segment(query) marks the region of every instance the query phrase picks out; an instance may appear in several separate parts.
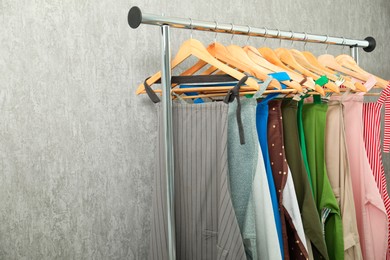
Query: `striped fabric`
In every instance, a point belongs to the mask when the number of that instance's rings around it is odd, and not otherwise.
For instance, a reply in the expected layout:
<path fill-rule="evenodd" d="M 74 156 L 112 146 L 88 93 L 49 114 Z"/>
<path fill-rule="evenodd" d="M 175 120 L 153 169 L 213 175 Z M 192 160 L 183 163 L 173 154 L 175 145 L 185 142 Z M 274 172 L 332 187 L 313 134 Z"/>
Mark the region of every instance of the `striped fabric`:
<path fill-rule="evenodd" d="M 325 223 L 328 217 L 331 212 L 331 209 L 329 208 L 323 208 L 321 212 L 321 220 L 323 231 L 323 235 L 325 239 Z"/>
<path fill-rule="evenodd" d="M 173 119 L 175 178 L 175 192 L 176 248 L 177 259 L 204 259 L 208 260 L 231 259 L 246 259 L 243 243 L 235 214 L 233 209 L 228 186 L 227 135 L 228 104 L 217 102 L 198 104 L 178 104 L 174 101 L 173 108 Z M 168 259 L 167 242 L 167 226 L 166 181 L 163 140 L 163 131 L 162 108 L 159 104 L 159 120 L 158 124 L 159 130 L 158 158 L 153 197 L 153 210 L 151 220 L 151 238 L 150 259 Z"/>
<path fill-rule="evenodd" d="M 390 153 L 390 103 L 388 98 L 386 103 L 385 101 L 385 108 L 384 127 L 384 131 L 383 150 L 384 153 Z M 387 88 L 388 89 L 390 85 L 390 82 Z"/>
<path fill-rule="evenodd" d="M 389 230 L 388 237 L 387 259 L 390 259 L 390 199 L 388 193 L 384 168 L 382 160 L 381 143 L 381 109 L 385 103 L 384 146 L 384 152 L 389 152 L 390 134 L 390 84 L 383 91 L 377 102 L 364 103 L 363 108 L 364 134 L 364 141 L 368 159 L 377 185 L 385 206 L 388 217 L 388 226 Z"/>

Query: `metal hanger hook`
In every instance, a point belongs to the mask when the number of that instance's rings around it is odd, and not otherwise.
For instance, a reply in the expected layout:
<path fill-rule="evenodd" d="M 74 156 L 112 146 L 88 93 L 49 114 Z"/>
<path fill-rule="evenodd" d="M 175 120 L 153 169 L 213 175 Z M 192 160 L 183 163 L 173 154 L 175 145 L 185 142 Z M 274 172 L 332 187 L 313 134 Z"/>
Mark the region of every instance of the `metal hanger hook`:
<path fill-rule="evenodd" d="M 232 34 L 230 42 L 231 46 L 232 44 L 232 42 L 234 35 L 233 31 L 234 27 L 233 23 L 231 23 L 231 28 L 230 33 Z"/>
<path fill-rule="evenodd" d="M 265 32 L 264 35 L 264 39 L 263 44 L 264 46 L 267 39 L 268 31 L 267 27 L 264 27 Z"/>
<path fill-rule="evenodd" d="M 291 42 L 291 49 L 293 46 L 294 42 L 293 37 L 294 39 L 294 33 L 291 29 L 291 38 L 290 36 Z"/>
<path fill-rule="evenodd" d="M 304 32 L 305 35 L 303 41 L 305 42 L 304 45 L 304 51 L 306 51 L 307 39 L 308 37 L 306 32 Z"/>
<path fill-rule="evenodd" d="M 326 51 L 326 55 L 328 52 L 328 50 L 329 44 L 328 44 L 327 43 L 329 37 L 330 36 L 326 35 L 326 40 L 324 41 L 325 45 L 326 43 L 327 45 L 325 49 Z"/>
<path fill-rule="evenodd" d="M 280 37 L 280 29 L 277 29 L 278 32 L 276 37 L 278 37 L 276 38 Z M 278 38 L 280 39 L 279 46 L 280 48 L 281 46 L 282 38 Z"/>
<path fill-rule="evenodd" d="M 248 44 L 249 40 L 251 36 L 250 37 L 251 28 L 248 24 L 247 26 L 248 28 L 248 33 L 247 31 L 248 37 L 246 43 L 247 46 Z"/>
<path fill-rule="evenodd" d="M 344 53 L 344 51 L 346 41 L 344 36 L 343 39 L 342 45 L 343 45 L 342 49 L 342 53 Z"/>
<path fill-rule="evenodd" d="M 193 26 L 193 22 L 192 18 L 188 18 L 190 19 L 190 30 L 191 28 L 190 35 L 191 40 L 192 38 Z"/>
<path fill-rule="evenodd" d="M 214 20 L 215 24 L 215 29 L 214 27 L 215 32 L 214 39 L 214 43 L 216 43 L 217 34 L 217 30 L 218 24 L 216 20 Z"/>

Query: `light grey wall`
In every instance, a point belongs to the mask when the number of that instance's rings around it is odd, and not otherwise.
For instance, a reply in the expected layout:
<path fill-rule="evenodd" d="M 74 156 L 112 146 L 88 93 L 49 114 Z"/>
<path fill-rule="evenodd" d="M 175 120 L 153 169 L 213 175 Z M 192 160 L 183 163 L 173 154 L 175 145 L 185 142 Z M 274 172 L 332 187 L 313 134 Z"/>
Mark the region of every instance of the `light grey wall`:
<path fill-rule="evenodd" d="M 127 11 L 133 5 L 139 5 L 143 10 L 152 13 L 237 23 L 358 38 L 363 38 L 369 35 L 376 37 L 379 46 L 372 54 L 360 53 L 361 66 L 377 75 L 390 79 L 389 55 L 390 51 L 390 2 L 386 0 L 364 1 L 261 0 L 255 1 L 225 0 L 203 1 L 173 0 L 119 1 L 0 0 L 0 236 L 0 259 L 145 259 L 148 251 L 152 175 L 155 165 L 156 117 L 153 107 L 145 96 L 135 97 L 135 88 L 144 78 L 157 71 L 160 65 L 158 28 L 147 26 L 132 31 L 127 24 Z M 174 30 L 172 37 L 173 53 L 189 35 L 189 31 Z M 208 44 L 215 36 L 209 33 L 194 32 L 194 37 Z M 307 49 L 319 54 L 324 52 L 325 46 L 308 44 Z M 328 51 L 333 54 L 341 54 L 342 48 L 331 46 Z M 218 41 L 229 43 L 231 37 L 218 35 Z M 236 37 L 232 40 L 239 45 L 245 42 L 246 37 Z M 252 45 L 261 46 L 263 39 L 250 39 Z M 280 43 L 276 40 L 267 40 L 266 44 L 275 47 Z M 295 43 L 294 47 L 302 50 L 302 43 Z M 386 155 L 386 165 L 390 166 Z"/>

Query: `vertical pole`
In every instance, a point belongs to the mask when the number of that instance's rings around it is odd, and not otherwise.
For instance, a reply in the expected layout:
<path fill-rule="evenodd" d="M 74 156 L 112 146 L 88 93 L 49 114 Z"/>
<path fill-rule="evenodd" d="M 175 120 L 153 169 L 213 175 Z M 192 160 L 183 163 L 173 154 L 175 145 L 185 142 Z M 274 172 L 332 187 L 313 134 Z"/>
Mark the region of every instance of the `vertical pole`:
<path fill-rule="evenodd" d="M 358 48 L 359 47 L 353 46 L 350 47 L 351 55 L 358 65 L 359 62 L 358 49 Z"/>
<path fill-rule="evenodd" d="M 168 25 L 162 25 L 161 29 L 162 65 L 162 73 L 161 77 L 162 87 L 162 95 L 164 127 L 164 137 L 165 159 L 166 185 L 167 195 L 166 193 L 167 207 L 168 233 L 168 252 L 170 260 L 175 260 L 176 258 L 175 224 L 174 203 L 174 164 L 173 141 L 172 112 L 171 85 L 171 61 L 170 38 L 170 29 Z"/>

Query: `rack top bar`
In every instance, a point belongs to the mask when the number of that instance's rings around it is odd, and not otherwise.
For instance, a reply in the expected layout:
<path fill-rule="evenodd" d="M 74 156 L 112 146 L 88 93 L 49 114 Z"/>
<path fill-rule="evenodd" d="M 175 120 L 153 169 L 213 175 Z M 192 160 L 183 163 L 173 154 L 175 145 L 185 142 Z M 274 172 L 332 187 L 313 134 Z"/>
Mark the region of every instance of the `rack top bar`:
<path fill-rule="evenodd" d="M 366 52 L 370 52 L 374 50 L 376 46 L 376 40 L 372 37 L 367 37 L 363 40 L 359 40 L 342 37 L 336 37 L 325 35 L 320 35 L 298 32 L 277 30 L 273 29 L 253 27 L 246 25 L 235 25 L 231 23 L 220 23 L 213 21 L 204 21 L 188 18 L 182 18 L 170 17 L 158 15 L 142 13 L 139 7 L 134 6 L 129 10 L 128 17 L 128 22 L 131 28 L 138 28 L 140 24 L 159 25 L 168 25 L 175 28 L 197 30 L 231 34 L 244 35 L 255 37 L 262 37 L 283 39 L 287 40 L 338 45 L 353 47 L 362 47 Z"/>

